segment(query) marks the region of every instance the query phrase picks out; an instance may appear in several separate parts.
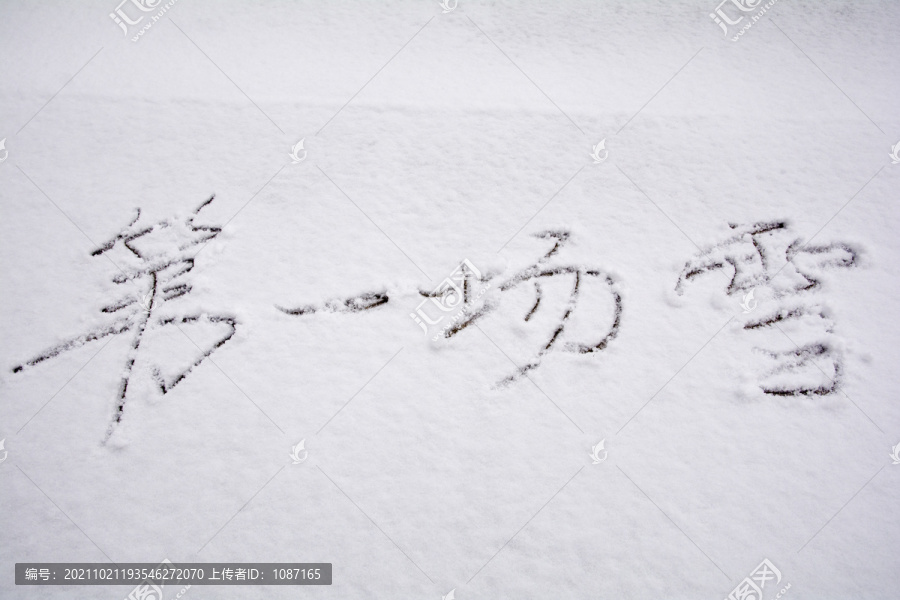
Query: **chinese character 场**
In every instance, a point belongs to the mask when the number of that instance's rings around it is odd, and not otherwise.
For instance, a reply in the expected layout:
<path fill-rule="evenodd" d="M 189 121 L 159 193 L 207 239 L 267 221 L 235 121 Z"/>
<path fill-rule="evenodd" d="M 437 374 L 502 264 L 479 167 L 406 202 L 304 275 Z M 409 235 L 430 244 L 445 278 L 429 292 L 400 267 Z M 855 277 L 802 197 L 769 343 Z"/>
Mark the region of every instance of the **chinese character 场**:
<path fill-rule="evenodd" d="M 546 337 L 526 364 L 517 368 L 515 372 L 500 381 L 501 386 L 514 382 L 540 366 L 543 357 L 552 350 L 584 354 L 602 351 L 617 337 L 622 319 L 623 301 L 616 282 L 612 276 L 596 268 L 555 262 L 551 260 L 567 242 L 571 233 L 567 231 L 547 231 L 534 234 L 537 239 L 551 240 L 553 244 L 549 251 L 532 264 L 501 280 L 494 294 L 490 294 L 481 299 L 482 293 L 472 294 L 477 281 L 482 284 L 481 291 L 486 291 L 494 276 L 481 274 L 463 264 L 461 270 L 461 284 L 457 286 L 452 279 L 432 292 L 419 292 L 427 298 L 439 299 L 446 304 L 448 298 L 462 299 L 462 309 L 442 331 L 443 338 L 450 339 L 502 307 L 502 294 L 518 288 L 531 286 L 535 303 L 522 316 L 522 323 L 529 323 L 541 308 L 545 308 L 548 303 L 544 298 L 544 287 L 555 278 L 568 282 L 569 290 L 557 312 L 558 316 Z M 586 343 L 567 339 L 564 335 L 577 308 L 585 283 L 590 280 L 597 280 L 609 295 L 612 303 L 612 312 L 607 329 Z"/>
<path fill-rule="evenodd" d="M 839 242 L 817 245 L 794 238 L 787 223 L 780 220 L 743 225 L 729 224 L 734 233 L 721 242 L 708 246 L 686 263 L 675 286 L 676 293 L 683 294 L 687 285 L 706 273 L 720 270 L 731 277 L 725 288 L 726 295 L 749 294 L 759 289 L 766 290 L 773 300 L 768 311 L 761 311 L 761 316 L 749 320 L 742 326 L 746 331 L 778 329 L 788 337 L 782 325 L 794 328 L 788 340 L 800 340 L 787 350 L 760 349 L 772 365 L 761 375 L 760 386 L 765 394 L 785 396 L 818 396 L 831 394 L 839 387 L 843 373 L 843 356 L 833 334 L 834 323 L 821 301 L 824 273 L 830 269 L 857 267 L 860 251 L 851 245 Z"/>
<path fill-rule="evenodd" d="M 147 336 L 166 327 L 197 324 L 217 329 L 225 328 L 225 334 L 200 349 L 200 356 L 185 368 L 176 368 L 175 373 L 164 377 L 159 367 L 147 365 L 147 371 L 162 395 L 168 393 L 213 352 L 227 342 L 235 333 L 237 321 L 234 317 L 196 312 L 186 313 L 179 309 L 177 300 L 189 295 L 193 289 L 188 277 L 195 265 L 195 257 L 201 246 L 220 234 L 221 228 L 195 224 L 195 217 L 215 199 L 213 195 L 184 218 L 163 220 L 149 225 L 140 225 L 141 210 L 137 209 L 136 217 L 116 235 L 92 252 L 92 256 L 116 254 L 115 266 L 122 264 L 112 282 L 129 290 L 100 309 L 105 323 L 44 350 L 11 370 L 17 373 L 91 342 L 108 337 L 127 333 L 131 334 L 131 342 L 120 382 L 111 424 L 107 430 L 106 439 L 110 437 L 114 428 L 123 418 L 130 385 L 136 373 L 135 367 Z"/>

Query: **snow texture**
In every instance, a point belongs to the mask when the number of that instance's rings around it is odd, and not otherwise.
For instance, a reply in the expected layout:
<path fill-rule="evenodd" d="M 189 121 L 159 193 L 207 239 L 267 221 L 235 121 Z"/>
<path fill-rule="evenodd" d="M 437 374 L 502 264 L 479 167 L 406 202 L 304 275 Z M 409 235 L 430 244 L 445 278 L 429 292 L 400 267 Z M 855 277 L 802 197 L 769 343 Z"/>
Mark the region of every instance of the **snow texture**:
<path fill-rule="evenodd" d="M 0 8 L 0 327 L 0 598 L 125 598 L 129 587 L 16 587 L 12 574 L 16 562 L 331 562 L 332 587 L 191 587 L 184 598 L 574 598 L 738 598 L 763 582 L 762 599 L 897 598 L 900 536 L 900 406 L 897 402 L 900 276 L 900 84 L 897 49 L 900 3 L 885 0 L 567 1 L 230 2 L 134 2 L 4 3 Z"/>

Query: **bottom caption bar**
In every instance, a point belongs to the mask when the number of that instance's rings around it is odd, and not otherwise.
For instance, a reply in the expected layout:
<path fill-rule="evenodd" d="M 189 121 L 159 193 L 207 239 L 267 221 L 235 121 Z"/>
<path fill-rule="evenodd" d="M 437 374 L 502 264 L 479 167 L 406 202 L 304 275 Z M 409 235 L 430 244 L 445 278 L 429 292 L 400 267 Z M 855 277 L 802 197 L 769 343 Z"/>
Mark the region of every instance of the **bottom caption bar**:
<path fill-rule="evenodd" d="M 122 585 L 145 586 L 148 591 L 165 586 L 222 585 L 332 585 L 332 563 L 185 563 L 175 564 L 168 560 L 159 563 L 15 563 L 15 585 Z"/>

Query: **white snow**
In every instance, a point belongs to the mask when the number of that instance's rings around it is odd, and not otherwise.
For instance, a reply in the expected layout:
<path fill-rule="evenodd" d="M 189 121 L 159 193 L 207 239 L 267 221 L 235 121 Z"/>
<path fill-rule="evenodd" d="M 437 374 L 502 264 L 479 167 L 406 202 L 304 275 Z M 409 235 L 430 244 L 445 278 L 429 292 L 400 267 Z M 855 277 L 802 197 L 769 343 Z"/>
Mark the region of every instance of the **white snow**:
<path fill-rule="evenodd" d="M 436 1 L 306 3 L 179 1 L 135 43 L 108 16 L 116 2 L 7 3 L 0 7 L 0 136 L 9 155 L 0 165 L 0 440 L 0 598 L 125 598 L 130 587 L 29 587 L 13 585 L 16 562 L 331 562 L 335 581 L 327 587 L 191 587 L 186 598 L 441 598 L 454 588 L 455 598 L 724 598 L 766 558 L 779 569 L 782 580 L 766 584 L 762 599 L 785 598 L 893 598 L 899 589 L 900 469 L 888 455 L 900 441 L 897 361 L 900 167 L 887 156 L 899 139 L 897 43 L 900 4 L 887 1 L 779 1 L 736 43 L 709 18 L 716 1 L 460 2 L 447 14 Z M 128 227 L 140 207 L 138 251 L 159 261 L 195 255 L 187 294 L 154 305 L 131 371 L 126 364 L 138 328 L 82 344 L 13 373 L 44 350 L 117 322 L 137 323 L 150 276 L 117 285 L 115 276 L 148 266 L 121 244 L 97 257 L 90 253 Z M 675 292 L 685 264 L 735 234 L 728 225 L 785 222 L 773 245 L 769 276 L 728 295 L 729 268 L 699 275 Z M 470 307 L 486 314 L 450 338 L 431 341 L 450 317 L 423 333 L 410 314 L 467 258 L 490 286 Z M 785 266 L 789 243 L 814 247 L 841 244 L 857 252 L 850 267 L 815 262 L 842 253 L 802 254 Z M 826 344 L 830 352 L 791 371 L 765 352 L 791 352 L 805 344 Z M 501 289 L 552 250 L 548 230 L 570 235 L 537 269 L 571 269 Z M 595 344 L 613 327 L 616 292 L 622 300 L 621 324 L 604 349 L 582 355 L 570 343 Z M 810 314 L 750 331 L 743 324 L 799 305 Z M 830 385 L 839 361 L 839 385 L 831 394 L 780 396 L 762 391 Z M 192 223 L 223 229 L 207 242 L 192 243 L 186 220 L 214 193 Z M 389 300 L 368 310 L 343 310 L 339 302 L 374 292 Z M 798 293 L 799 268 L 817 275 L 818 287 Z M 558 339 L 543 354 L 568 306 L 576 306 Z M 170 382 L 203 359 L 163 395 L 153 369 Z M 291 449 L 303 439 L 309 459 L 292 465 Z M 509 384 L 497 384 L 537 358 L 540 364 Z M 602 139 L 610 156 L 597 165 L 589 154 Z M 748 236 L 736 246 L 738 260 L 756 252 Z M 120 423 L 116 407 L 123 376 L 129 381 Z M 307 158 L 295 164 L 288 154 L 302 138 Z M 590 454 L 602 439 L 609 457 L 595 465 Z M 100 310 L 125 298 L 135 303 L 112 314 Z M 744 314 L 741 303 L 751 287 L 756 308 Z M 319 310 L 294 316 L 277 309 L 307 306 Z M 578 302 L 571 298 L 575 270 L 582 274 Z"/>

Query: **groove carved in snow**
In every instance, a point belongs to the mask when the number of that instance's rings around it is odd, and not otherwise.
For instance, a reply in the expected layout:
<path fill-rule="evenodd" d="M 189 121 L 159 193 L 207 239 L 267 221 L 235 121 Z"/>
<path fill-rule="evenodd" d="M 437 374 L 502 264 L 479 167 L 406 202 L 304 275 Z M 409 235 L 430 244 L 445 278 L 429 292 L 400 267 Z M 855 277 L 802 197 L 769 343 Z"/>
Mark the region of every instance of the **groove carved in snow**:
<path fill-rule="evenodd" d="M 686 263 L 675 286 L 676 293 L 683 294 L 686 285 L 704 274 L 719 270 L 731 275 L 725 290 L 727 295 L 748 294 L 756 290 L 767 290 L 767 296 L 773 299 L 767 310 L 745 322 L 743 330 L 754 331 L 779 328 L 794 346 L 788 350 L 756 349 L 769 359 L 770 366 L 760 374 L 759 385 L 766 394 L 782 396 L 822 396 L 836 392 L 844 374 L 844 357 L 834 333 L 834 323 L 822 301 L 824 272 L 829 269 L 858 267 L 860 251 L 852 245 L 838 242 L 820 245 L 805 243 L 794 237 L 786 221 L 769 221 L 746 225 L 728 224 L 735 233 L 722 241 L 708 246 Z M 790 335 L 782 328 L 783 324 L 791 328 Z M 744 312 L 752 310 L 757 304 L 752 304 Z"/>
<path fill-rule="evenodd" d="M 190 364 L 178 366 L 166 377 L 158 366 L 147 365 L 147 371 L 161 393 L 166 395 L 216 350 L 229 341 L 236 332 L 237 319 L 230 315 L 211 315 L 205 312 L 183 313 L 166 309 L 167 304 L 191 293 L 192 289 L 187 276 L 194 268 L 197 247 L 215 238 L 222 228 L 194 224 L 195 217 L 215 199 L 213 195 L 185 218 L 163 220 L 146 226 L 140 225 L 141 209 L 137 208 L 135 218 L 112 238 L 91 253 L 94 257 L 118 251 L 117 260 L 126 265 L 112 280 L 117 286 L 132 287 L 131 291 L 103 306 L 99 312 L 112 317 L 111 321 L 46 349 L 11 370 L 18 373 L 86 344 L 109 336 L 130 333 L 132 337 L 106 437 L 107 440 L 124 417 L 130 385 L 137 374 L 135 366 L 149 334 L 169 326 L 201 325 L 219 333 L 203 347 L 198 345 L 199 355 Z"/>

